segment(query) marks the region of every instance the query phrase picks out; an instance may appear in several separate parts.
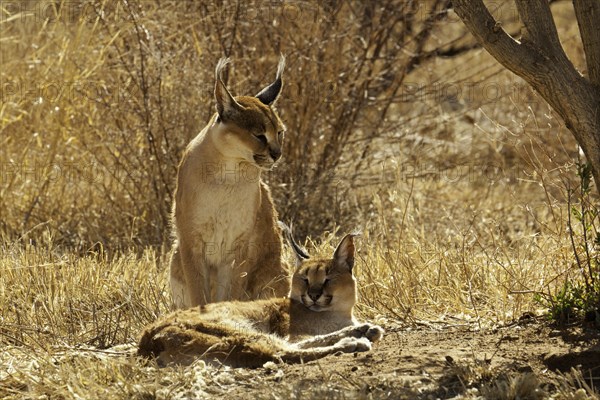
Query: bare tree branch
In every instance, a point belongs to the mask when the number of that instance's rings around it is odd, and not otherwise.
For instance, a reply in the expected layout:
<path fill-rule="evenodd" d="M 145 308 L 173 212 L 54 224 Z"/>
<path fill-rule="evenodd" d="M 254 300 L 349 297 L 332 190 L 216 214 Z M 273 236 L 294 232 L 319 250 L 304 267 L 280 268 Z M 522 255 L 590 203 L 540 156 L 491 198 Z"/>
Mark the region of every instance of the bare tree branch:
<path fill-rule="evenodd" d="M 600 87 L 600 29 L 597 24 L 600 20 L 600 1 L 596 0 L 573 0 L 573 3 L 583 45 L 585 54 L 588 71 L 588 75 L 591 82 L 598 87 Z"/>
<path fill-rule="evenodd" d="M 519 42 L 510 37 L 493 18 L 481 0 L 455 0 L 453 4 L 456 12 L 468 29 L 490 54 L 506 67 L 529 83 L 550 105 L 563 119 L 567 127 L 573 134 L 592 166 L 594 180 L 600 195 L 600 91 L 597 83 L 599 78 L 600 34 L 596 26 L 600 12 L 600 3 L 596 0 L 574 0 L 577 5 L 577 15 L 585 15 L 578 22 L 587 47 L 591 53 L 586 55 L 590 69 L 590 80 L 585 79 L 574 67 L 562 49 L 547 0 L 515 0 L 520 18 L 526 28 L 524 39 Z"/>
<path fill-rule="evenodd" d="M 454 0 L 453 3 L 456 13 L 462 20 L 469 30 L 490 54 L 501 62 L 508 69 L 517 74 L 524 70 L 526 70 L 532 73 L 536 70 L 545 69 L 541 62 L 541 58 L 537 51 L 519 42 L 511 37 L 502 27 L 500 23 L 496 21 L 482 1 L 460 0 Z"/>
<path fill-rule="evenodd" d="M 539 47 L 545 50 L 550 54 L 562 54 L 566 60 L 566 56 L 562 48 L 550 8 L 549 3 L 545 0 L 515 0 L 519 16 L 523 24 L 525 29 L 523 33 L 523 41 L 529 40 L 535 43 Z"/>

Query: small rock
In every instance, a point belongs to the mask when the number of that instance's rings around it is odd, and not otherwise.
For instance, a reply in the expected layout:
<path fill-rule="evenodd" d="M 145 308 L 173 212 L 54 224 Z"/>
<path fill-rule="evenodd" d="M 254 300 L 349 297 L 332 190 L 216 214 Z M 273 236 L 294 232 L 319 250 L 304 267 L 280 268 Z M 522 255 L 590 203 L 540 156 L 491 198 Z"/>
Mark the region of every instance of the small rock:
<path fill-rule="evenodd" d="M 282 369 L 279 369 L 274 376 L 275 383 L 276 382 L 280 382 L 282 381 L 284 377 L 284 373 Z"/>
<path fill-rule="evenodd" d="M 268 372 L 272 372 L 278 369 L 277 365 L 273 362 L 271 361 L 267 361 L 263 366 L 264 369 Z"/>

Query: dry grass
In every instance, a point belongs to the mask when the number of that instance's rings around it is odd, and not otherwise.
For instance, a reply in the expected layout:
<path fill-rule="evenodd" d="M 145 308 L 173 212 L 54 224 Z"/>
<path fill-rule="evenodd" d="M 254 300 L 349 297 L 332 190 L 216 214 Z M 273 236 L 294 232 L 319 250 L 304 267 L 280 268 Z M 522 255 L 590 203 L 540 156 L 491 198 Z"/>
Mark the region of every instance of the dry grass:
<path fill-rule="evenodd" d="M 219 56 L 230 55 L 235 63 L 228 81 L 236 94 L 255 91 L 271 77 L 279 51 L 289 56 L 288 83 L 278 108 L 289 129 L 283 164 L 267 176 L 284 220 L 294 220 L 300 234 L 310 234 L 307 247 L 317 254 L 329 254 L 342 232 L 362 228 L 357 272 L 360 288 L 360 316 L 384 323 L 416 324 L 423 320 L 488 327 L 513 321 L 526 312 L 540 312 L 533 293 L 553 293 L 565 280 L 578 278 L 566 228 L 567 188 L 577 188 L 574 163 L 578 153 L 574 142 L 555 115 L 534 93 L 478 49 L 450 59 L 419 56 L 435 49 L 446 50 L 466 41 L 461 23 L 430 20 L 433 1 L 421 2 L 410 30 L 405 16 L 397 11 L 411 2 L 395 0 L 380 8 L 364 6 L 362 2 L 276 5 L 257 2 L 246 6 L 227 3 L 220 7 L 195 2 L 25 1 L 1 3 L 0 43 L 2 98 L 0 109 L 0 348 L 0 398 L 167 398 L 201 393 L 216 395 L 246 372 L 205 368 L 161 370 L 130 355 L 140 328 L 169 308 L 166 271 L 169 243 L 168 215 L 175 172 L 181 151 L 212 113 L 212 69 Z M 576 65 L 582 65 L 580 44 L 567 5 L 557 5 L 562 38 Z M 521 387 L 519 377 L 489 386 L 490 393 Z M 560 398 L 582 399 L 567 389 L 575 387 L 576 375 L 564 379 Z M 335 397 L 323 387 L 310 392 L 313 398 Z M 303 388 L 292 385 L 283 397 L 305 393 Z M 509 8 L 497 11 L 508 24 L 514 15 Z"/>

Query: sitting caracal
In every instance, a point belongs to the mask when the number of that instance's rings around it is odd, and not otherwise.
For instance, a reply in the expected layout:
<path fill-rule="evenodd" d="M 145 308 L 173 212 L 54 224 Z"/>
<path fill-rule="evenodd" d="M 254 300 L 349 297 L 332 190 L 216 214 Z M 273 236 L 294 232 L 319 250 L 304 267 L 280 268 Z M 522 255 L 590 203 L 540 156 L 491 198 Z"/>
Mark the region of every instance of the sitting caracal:
<path fill-rule="evenodd" d="M 289 276 L 281 258 L 282 241 L 281 232 L 277 224 L 278 219 L 268 187 L 261 181 L 261 170 L 270 170 L 280 157 L 285 128 L 273 107 L 283 86 L 282 77 L 285 61 L 283 55 L 280 60 L 275 81 L 254 96 L 232 97 L 221 77 L 221 72 L 229 60 L 221 59 L 216 66 L 215 96 L 217 112 L 202 131 L 191 142 L 186 149 L 179 167 L 173 211 L 173 220 L 176 239 L 170 266 L 170 279 L 174 304 L 178 309 L 225 300 L 242 300 L 283 296 L 289 291 Z"/>
<path fill-rule="evenodd" d="M 217 303 L 174 312 L 153 323 L 144 330 L 139 343 L 138 354 L 147 357 L 156 357 L 159 364 L 188 364 L 199 358 L 209 361 L 213 360 L 236 367 L 260 367 L 267 361 L 293 363 L 304 362 L 321 358 L 333 353 L 367 351 L 371 349 L 371 343 L 380 339 L 384 330 L 378 326 L 366 323 L 359 324 L 352 315 L 356 299 L 356 283 L 352 273 L 354 261 L 354 250 L 353 235 L 346 235 L 338 246 L 332 259 L 300 261 L 294 274 L 289 298 L 282 298 L 244 302 L 237 301 Z M 298 256 L 308 257 L 297 251 Z"/>

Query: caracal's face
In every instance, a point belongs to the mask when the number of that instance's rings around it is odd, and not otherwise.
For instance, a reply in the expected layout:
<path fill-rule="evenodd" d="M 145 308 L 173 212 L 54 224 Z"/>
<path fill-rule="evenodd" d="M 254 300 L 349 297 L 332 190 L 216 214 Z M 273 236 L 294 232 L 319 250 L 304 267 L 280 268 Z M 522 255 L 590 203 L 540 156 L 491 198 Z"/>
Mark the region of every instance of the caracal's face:
<path fill-rule="evenodd" d="M 233 118 L 226 121 L 216 118 L 214 127 L 218 132 L 216 137 L 218 149 L 228 158 L 247 162 L 265 170 L 270 170 L 281 157 L 285 128 L 278 116 L 273 108 L 260 102 L 256 97 L 240 96 L 234 99 L 243 107 Z"/>
<path fill-rule="evenodd" d="M 356 301 L 356 282 L 351 270 L 345 266 L 341 265 L 330 259 L 328 260 L 312 260 L 304 261 L 297 269 L 292 279 L 292 287 L 290 295 L 292 299 L 300 302 L 309 309 L 316 312 L 329 311 L 351 311 Z"/>

